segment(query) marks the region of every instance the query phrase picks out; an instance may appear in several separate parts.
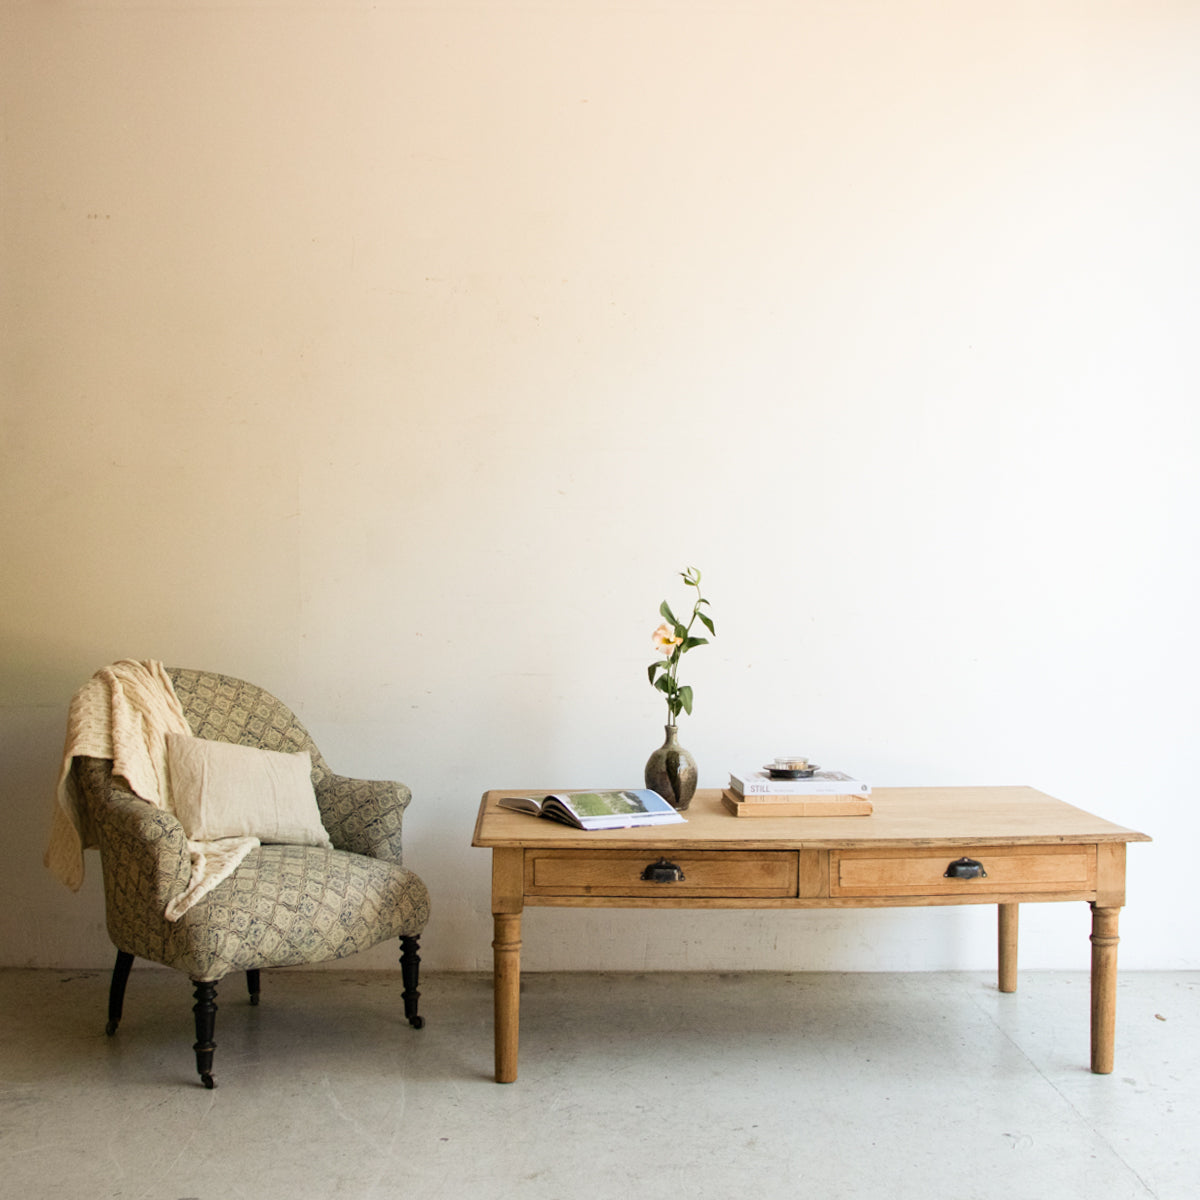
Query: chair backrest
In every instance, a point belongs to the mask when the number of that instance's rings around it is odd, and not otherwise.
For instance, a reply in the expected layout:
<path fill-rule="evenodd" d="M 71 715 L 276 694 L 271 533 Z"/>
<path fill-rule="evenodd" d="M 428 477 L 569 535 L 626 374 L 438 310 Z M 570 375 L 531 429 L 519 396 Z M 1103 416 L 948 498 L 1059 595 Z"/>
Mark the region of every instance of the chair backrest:
<path fill-rule="evenodd" d="M 168 667 L 168 673 L 193 733 L 197 737 L 289 753 L 308 750 L 312 761 L 314 786 L 318 786 L 332 773 L 309 734 L 290 709 L 264 689 L 239 679 L 213 672 Z"/>

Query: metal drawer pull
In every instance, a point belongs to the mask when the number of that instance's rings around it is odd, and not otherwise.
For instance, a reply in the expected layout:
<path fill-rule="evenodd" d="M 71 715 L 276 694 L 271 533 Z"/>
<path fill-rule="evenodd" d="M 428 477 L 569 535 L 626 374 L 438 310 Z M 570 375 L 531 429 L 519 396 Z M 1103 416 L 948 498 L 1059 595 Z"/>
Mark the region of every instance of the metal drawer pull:
<path fill-rule="evenodd" d="M 657 862 L 647 866 L 641 876 L 642 880 L 657 883 L 667 883 L 682 882 L 686 879 L 679 866 L 670 862 L 664 858 L 660 858 Z"/>
<path fill-rule="evenodd" d="M 958 879 L 987 878 L 987 873 L 980 861 L 967 857 L 963 857 L 952 862 L 944 873 L 944 877 Z"/>

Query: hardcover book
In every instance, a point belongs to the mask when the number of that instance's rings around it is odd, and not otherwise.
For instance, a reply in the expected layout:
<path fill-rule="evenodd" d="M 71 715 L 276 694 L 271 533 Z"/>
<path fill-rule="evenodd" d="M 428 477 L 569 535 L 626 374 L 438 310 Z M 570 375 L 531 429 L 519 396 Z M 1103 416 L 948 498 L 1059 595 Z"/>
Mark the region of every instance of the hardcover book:
<path fill-rule="evenodd" d="M 756 818 L 851 816 L 867 816 L 873 812 L 873 802 L 867 798 L 854 795 L 777 796 L 757 796 L 743 797 L 729 788 L 722 793 L 722 802 L 726 809 L 738 817 Z"/>

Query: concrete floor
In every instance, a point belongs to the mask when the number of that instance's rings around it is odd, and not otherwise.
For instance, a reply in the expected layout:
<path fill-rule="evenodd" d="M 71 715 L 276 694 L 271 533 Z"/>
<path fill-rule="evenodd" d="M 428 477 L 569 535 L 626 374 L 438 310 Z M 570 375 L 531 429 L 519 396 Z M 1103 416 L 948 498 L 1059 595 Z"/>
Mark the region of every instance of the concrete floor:
<path fill-rule="evenodd" d="M 1195 1200 L 1200 1191 L 1200 973 L 1123 973 L 1120 979 L 1116 1071 L 1105 1078 L 1088 1072 L 1088 981 L 1085 974 L 1027 972 L 1016 995 L 1004 995 L 982 974 L 529 974 L 523 981 L 521 1079 L 508 1087 L 491 1082 L 491 979 L 435 973 L 422 980 L 422 1032 L 402 1020 L 398 974 L 331 970 L 264 973 L 262 1005 L 249 1007 L 240 980 L 227 980 L 219 997 L 215 1091 L 201 1089 L 193 1070 L 190 984 L 176 973 L 141 968 L 131 978 L 122 1027 L 111 1040 L 104 1035 L 106 973 L 0 970 L 0 1194 L 24 1200 L 327 1200 L 493 1200 L 630 1200 L 644 1196 L 924 1200 L 947 1195 L 972 1200 Z"/>

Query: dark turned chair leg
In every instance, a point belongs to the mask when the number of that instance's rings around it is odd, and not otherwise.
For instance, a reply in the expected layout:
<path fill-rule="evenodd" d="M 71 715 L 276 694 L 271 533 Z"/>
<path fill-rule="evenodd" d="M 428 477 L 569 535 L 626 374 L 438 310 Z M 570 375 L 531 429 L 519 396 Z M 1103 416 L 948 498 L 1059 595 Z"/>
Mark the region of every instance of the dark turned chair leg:
<path fill-rule="evenodd" d="M 215 1002 L 216 982 L 193 981 L 196 1004 L 193 1009 L 195 1016 L 196 1042 L 193 1048 L 196 1055 L 196 1066 L 203 1086 L 207 1089 L 215 1088 L 215 1083 L 212 1074 L 212 1066 L 215 1047 L 214 1037 L 217 1006 Z"/>
<path fill-rule="evenodd" d="M 420 938 L 413 936 L 401 936 L 400 940 L 402 953 L 400 959 L 404 989 L 402 996 L 406 1018 L 412 1027 L 420 1030 L 424 1025 L 424 1018 L 417 1014 L 419 997 L 418 984 L 420 959 L 418 951 Z"/>
<path fill-rule="evenodd" d="M 118 950 L 110 986 L 108 1008 L 108 1020 L 106 1026 L 106 1034 L 110 1036 L 114 1035 L 118 1027 L 123 1011 L 123 1001 L 127 982 L 134 959 L 134 955 Z"/>
<path fill-rule="evenodd" d="M 249 996 L 250 1004 L 255 1006 L 259 1004 L 260 994 L 260 973 L 259 969 L 246 970 L 246 977 Z"/>

